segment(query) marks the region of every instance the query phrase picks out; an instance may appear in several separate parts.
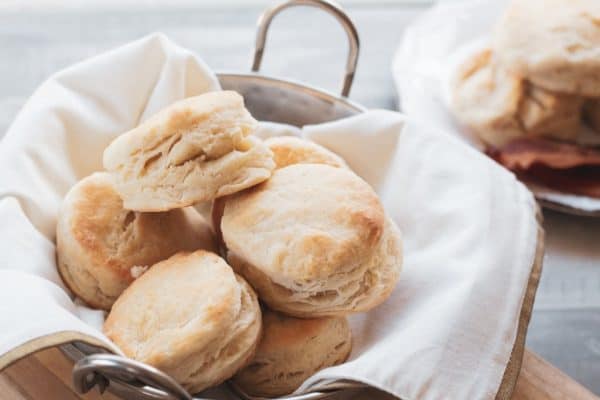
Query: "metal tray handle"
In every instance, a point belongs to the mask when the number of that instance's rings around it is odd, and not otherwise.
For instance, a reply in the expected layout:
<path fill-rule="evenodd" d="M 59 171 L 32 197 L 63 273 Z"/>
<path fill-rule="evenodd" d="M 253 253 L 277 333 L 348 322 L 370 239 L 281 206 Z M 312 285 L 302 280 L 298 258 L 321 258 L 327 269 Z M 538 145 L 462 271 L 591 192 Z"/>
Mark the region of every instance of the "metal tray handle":
<path fill-rule="evenodd" d="M 112 354 L 94 354 L 83 358 L 76 363 L 73 369 L 73 381 L 75 389 L 80 393 L 86 393 L 97 385 L 101 393 L 111 384 L 117 384 L 124 388 L 136 399 L 177 400 L 210 400 L 192 396 L 173 379 L 156 368 L 136 361 Z M 315 391 L 311 391 L 303 394 L 283 396 L 281 400 L 320 400 L 325 399 L 342 391 L 360 390 L 366 387 L 363 383 L 352 381 L 336 381 L 322 382 Z M 231 389 L 243 399 L 266 400 L 268 399 L 249 395 L 234 384 L 230 383 Z"/>
<path fill-rule="evenodd" d="M 94 354 L 83 358 L 74 365 L 72 374 L 74 386 L 79 393 L 86 393 L 97 385 L 101 393 L 111 384 L 116 383 L 126 387 L 130 387 L 133 391 L 146 396 L 145 398 L 153 398 L 181 400 L 192 400 L 191 395 L 171 377 L 155 368 L 137 361 L 110 354 Z"/>
<path fill-rule="evenodd" d="M 264 11 L 257 21 L 257 32 L 255 49 L 252 68 L 252 72 L 258 72 L 260 68 L 264 52 L 266 39 L 268 30 L 272 21 L 275 16 L 285 9 L 296 6 L 309 6 L 318 8 L 323 10 L 334 16 L 342 26 L 348 37 L 349 45 L 349 49 L 341 94 L 344 98 L 349 95 L 356 69 L 358 59 L 360 42 L 357 31 L 353 23 L 346 13 L 334 2 L 327 0 L 289 0 L 271 7 Z"/>

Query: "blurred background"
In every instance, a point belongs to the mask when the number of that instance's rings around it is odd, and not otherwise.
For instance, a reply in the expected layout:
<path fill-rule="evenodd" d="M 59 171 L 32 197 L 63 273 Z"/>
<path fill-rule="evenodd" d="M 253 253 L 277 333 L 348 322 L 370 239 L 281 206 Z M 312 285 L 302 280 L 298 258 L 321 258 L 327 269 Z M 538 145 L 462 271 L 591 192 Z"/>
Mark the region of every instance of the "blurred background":
<path fill-rule="evenodd" d="M 22 105 L 35 89 L 51 74 L 81 60 L 156 31 L 162 31 L 177 43 L 193 50 L 215 70 L 249 71 L 255 36 L 256 19 L 270 0 L 150 0 L 146 1 L 124 0 L 38 0 L 34 1 L 0 0 L 0 137 L 4 133 Z M 537 297 L 527 343 L 530 348 L 595 392 L 600 394 L 600 278 L 598 237 L 589 232 L 600 232 L 600 219 L 591 219 L 546 212 L 547 250 L 545 267 Z M 304 81 L 337 93 L 340 87 L 347 49 L 345 33 L 331 17 L 310 8 L 287 10 L 275 20 L 269 34 L 262 70 L 267 74 Z M 391 69 L 392 59 L 406 25 L 433 3 L 428 0 L 341 0 L 356 25 L 361 39 L 361 54 L 350 98 L 369 107 L 398 109 Z"/>
<path fill-rule="evenodd" d="M 78 0 L 5 0 L 0 3 L 3 7 L 15 9 L 21 9 L 47 7 L 68 7 L 72 8 L 97 7 L 125 6 L 129 5 L 137 7 L 142 6 L 151 7 L 162 6 L 179 7 L 177 6 L 198 7 L 233 6 L 245 6 L 249 5 L 262 6 L 270 4 L 270 0 L 175 0 L 171 1 L 167 0 L 126 0 L 122 1 L 116 0 L 92 0 L 88 1 Z M 434 0 L 343 0 L 336 2 L 343 6 L 360 5 L 366 5 L 374 3 L 394 5 L 397 4 L 424 4 L 436 2 Z M 452 0 L 441 0 L 444 1 L 454 1 Z"/>
<path fill-rule="evenodd" d="M 255 23 L 260 12 L 274 1 L 264 0 L 223 0 L 219 1 L 197 0 L 152 0 L 146 1 L 124 0 L 38 0 L 34 1 L 0 0 L 0 57 L 11 62 L 0 62 L 0 127 L 3 132 L 23 102 L 40 83 L 52 73 L 71 64 L 152 32 L 162 31 L 180 45 L 192 49 L 215 70 L 249 71 L 255 36 Z M 273 22 L 262 67 L 266 73 L 301 80 L 336 92 L 341 82 L 347 50 L 345 33 L 332 17 L 312 8 L 297 8 L 283 13 Z M 360 59 L 352 99 L 371 107 L 395 108 L 395 98 L 390 70 L 394 51 L 408 22 L 425 10 L 430 1 L 417 0 L 383 1 L 347 0 L 340 3 L 348 10 L 356 25 L 362 42 Z"/>

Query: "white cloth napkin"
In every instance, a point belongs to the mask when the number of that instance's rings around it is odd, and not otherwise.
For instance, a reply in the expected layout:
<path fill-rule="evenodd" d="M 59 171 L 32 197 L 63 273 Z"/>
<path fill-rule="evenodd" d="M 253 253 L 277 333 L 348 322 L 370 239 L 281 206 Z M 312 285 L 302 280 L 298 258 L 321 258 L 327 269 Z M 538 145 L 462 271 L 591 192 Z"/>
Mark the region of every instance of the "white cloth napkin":
<path fill-rule="evenodd" d="M 449 110 L 449 86 L 458 66 L 467 57 L 475 51 L 489 45 L 492 30 L 507 4 L 509 0 L 456 0 L 451 2 L 441 2 L 425 12 L 406 28 L 404 36 L 395 56 L 392 70 L 401 102 L 401 110 L 411 118 L 425 121 L 438 131 L 452 134 L 475 147 L 481 147 L 478 141 L 474 140 L 456 123 Z M 600 199 L 565 193 L 537 185 L 529 185 L 537 197 L 587 212 L 600 212 Z M 587 127 L 582 127 L 582 136 L 586 136 Z"/>
<path fill-rule="evenodd" d="M 399 284 L 389 301 L 371 312 L 350 317 L 354 337 L 352 353 L 347 363 L 321 371 L 303 384 L 301 392 L 331 378 L 346 378 L 361 381 L 405 399 L 494 399 L 515 341 L 518 318 L 535 253 L 537 229 L 534 201 L 528 191 L 507 172 L 457 140 L 411 122 L 396 112 L 372 111 L 359 116 L 299 130 L 271 124 L 261 125 L 261 135 L 294 134 L 316 141 L 343 156 L 352 168 L 377 189 L 389 214 L 404 232 L 405 261 Z M 112 346 L 98 329 L 104 314 L 71 302 L 55 270 L 54 233 L 57 212 L 64 194 L 78 180 L 101 167 L 101 153 L 112 138 L 134 126 L 174 100 L 219 88 L 216 77 L 198 58 L 159 35 L 152 35 L 59 72 L 41 86 L 25 106 L 0 145 L 0 250 L 0 360 L 14 348 L 34 339 L 64 331 L 79 332 Z"/>

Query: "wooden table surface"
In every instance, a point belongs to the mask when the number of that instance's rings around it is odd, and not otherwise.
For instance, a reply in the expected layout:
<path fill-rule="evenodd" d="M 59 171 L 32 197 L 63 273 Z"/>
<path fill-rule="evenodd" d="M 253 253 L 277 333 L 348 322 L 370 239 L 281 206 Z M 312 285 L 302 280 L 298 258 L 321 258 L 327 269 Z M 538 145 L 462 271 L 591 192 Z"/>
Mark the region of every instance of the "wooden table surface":
<path fill-rule="evenodd" d="M 32 10 L 17 12 L 0 9 L 0 137 L 36 86 L 58 69 L 154 31 L 162 31 L 183 46 L 193 49 L 215 70 L 245 71 L 249 69 L 255 31 L 255 21 L 262 8 L 257 6 L 180 8 L 160 6 L 161 2 L 143 7 L 95 10 L 83 8 L 70 9 Z M 545 228 L 547 232 L 547 255 L 527 340 L 527 346 L 596 393 L 600 394 L 600 248 L 600 219 L 592 219 L 545 212 Z M 288 11 L 274 22 L 263 62 L 264 72 L 281 77 L 291 77 L 336 91 L 340 84 L 346 51 L 345 34 L 330 17 L 308 9 Z M 361 55 L 351 98 L 370 107 L 398 109 L 390 68 L 392 56 L 406 25 L 425 8 L 418 6 L 403 6 L 375 1 L 368 5 L 350 6 L 347 10 L 355 22 L 361 37 Z M 15 382 L 18 374 L 14 372 L 2 375 L 0 398 L 9 390 L 6 382 Z M 31 371 L 44 362 L 37 358 L 15 366 L 17 371 Z M 21 386 L 15 385 L 14 390 L 27 392 Z M 57 377 L 54 383 L 63 382 L 65 378 Z M 47 396 L 29 398 L 52 398 Z"/>

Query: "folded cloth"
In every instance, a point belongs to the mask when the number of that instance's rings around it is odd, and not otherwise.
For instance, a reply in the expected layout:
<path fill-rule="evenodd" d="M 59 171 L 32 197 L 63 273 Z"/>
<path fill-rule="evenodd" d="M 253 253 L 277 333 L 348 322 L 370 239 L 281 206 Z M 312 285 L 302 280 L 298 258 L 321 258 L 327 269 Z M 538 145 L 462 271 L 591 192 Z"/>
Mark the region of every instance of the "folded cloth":
<path fill-rule="evenodd" d="M 320 371 L 304 383 L 298 392 L 310 390 L 331 379 L 348 379 L 360 381 L 405 399 L 495 399 L 516 339 L 519 318 L 536 251 L 537 226 L 535 202 L 529 192 L 507 172 L 468 146 L 390 111 L 371 111 L 344 120 L 296 129 L 263 123 L 260 135 L 295 134 L 324 145 L 338 154 L 379 192 L 386 210 L 403 231 L 405 259 L 400 281 L 390 300 L 371 312 L 350 317 L 354 340 L 353 351 L 347 363 Z M 99 329 L 105 315 L 72 301 L 55 271 L 54 232 L 58 208 L 67 190 L 81 178 L 101 168 L 102 150 L 115 136 L 135 126 L 161 108 L 181 98 L 220 88 L 215 76 L 200 59 L 160 35 L 153 35 L 69 68 L 53 76 L 37 90 L 16 119 L 0 146 L 0 252 L 3 256 L 0 271 L 0 367 L 41 347 L 79 340 L 117 351 Z"/>

